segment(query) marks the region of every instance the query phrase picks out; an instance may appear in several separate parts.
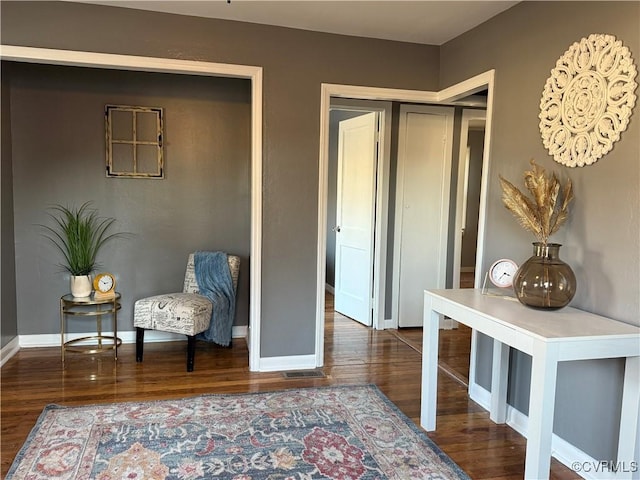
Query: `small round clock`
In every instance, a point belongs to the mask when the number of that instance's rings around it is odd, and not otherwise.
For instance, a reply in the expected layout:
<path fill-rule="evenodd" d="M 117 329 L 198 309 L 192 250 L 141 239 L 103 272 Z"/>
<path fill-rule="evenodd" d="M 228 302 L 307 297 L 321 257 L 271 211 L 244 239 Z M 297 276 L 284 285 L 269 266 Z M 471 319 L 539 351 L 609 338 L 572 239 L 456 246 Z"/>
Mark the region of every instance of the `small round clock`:
<path fill-rule="evenodd" d="M 99 297 L 113 295 L 115 292 L 115 278 L 112 274 L 108 273 L 100 273 L 95 276 L 93 282 L 93 286 L 95 291 L 95 295 Z"/>
<path fill-rule="evenodd" d="M 513 279 L 518 269 L 518 265 L 513 260 L 507 259 L 500 259 L 493 263 L 489 270 L 489 280 L 496 286 L 502 288 L 512 287 Z"/>

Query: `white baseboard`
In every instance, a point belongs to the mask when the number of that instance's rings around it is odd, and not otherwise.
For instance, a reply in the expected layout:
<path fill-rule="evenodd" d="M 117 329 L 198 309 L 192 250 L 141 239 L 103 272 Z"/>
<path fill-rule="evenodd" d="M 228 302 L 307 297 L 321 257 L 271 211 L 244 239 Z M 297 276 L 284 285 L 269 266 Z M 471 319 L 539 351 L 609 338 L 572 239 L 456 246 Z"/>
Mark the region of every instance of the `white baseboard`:
<path fill-rule="evenodd" d="M 589 471 L 583 470 L 576 473 L 587 480 L 610 480 L 613 472 L 600 468 L 595 468 L 602 463 L 595 459 L 557 435 L 553 433 L 552 438 L 552 456 L 561 463 L 574 471 L 571 466 L 577 464 L 584 466 L 590 466 Z M 528 429 L 528 416 L 511 406 L 507 404 L 507 414 L 506 423 L 512 428 L 526 438 Z M 491 400 L 489 391 L 474 382 L 470 382 L 469 387 L 469 395 L 472 400 L 488 411 L 490 407 Z"/>
<path fill-rule="evenodd" d="M 29 348 L 61 346 L 61 339 L 59 334 L 36 334 L 34 335 L 20 335 L 17 338 L 19 348 Z M 184 335 L 172 333 L 150 330 L 145 330 L 145 343 L 172 341 L 181 341 L 185 339 Z M 118 331 L 118 337 L 122 340 L 122 344 L 135 343 L 136 339 L 136 331 Z M 232 330 L 232 338 L 246 338 L 248 333 L 248 326 L 234 326 Z M 78 338 L 98 335 L 96 332 L 86 332 L 84 333 L 72 333 L 66 334 L 66 341 Z M 102 335 L 112 335 L 113 331 L 104 331 Z M 89 340 L 88 341 L 79 343 L 79 345 L 92 343 Z"/>
<path fill-rule="evenodd" d="M 249 331 L 249 327 L 247 326 L 236 326 L 232 327 L 232 338 L 244 338 L 248 340 Z"/>
<path fill-rule="evenodd" d="M 34 335 L 21 335 L 15 338 L 1 350 L 2 364 L 13 356 L 20 348 L 59 347 L 61 343 L 60 334 L 38 334 Z M 313 369 L 317 367 L 315 355 L 302 355 L 298 356 L 289 356 L 260 358 L 259 371 L 263 372 Z M 145 335 L 145 343 L 173 341 L 183 341 L 186 336 L 178 334 L 151 330 L 146 330 Z M 118 336 L 124 344 L 136 342 L 136 331 L 119 331 Z M 248 338 L 248 326 L 234 326 L 232 333 L 233 338 Z M 65 340 L 86 337 L 95 336 L 97 332 L 67 333 Z M 90 344 L 91 340 L 84 342 L 79 342 L 79 345 Z M 112 335 L 111 331 L 104 331 L 103 335 Z"/>
<path fill-rule="evenodd" d="M 329 292 L 330 294 L 334 295 L 335 293 L 334 287 L 327 283 L 325 285 L 325 291 Z"/>
<path fill-rule="evenodd" d="M 293 370 L 305 370 L 317 368 L 315 355 L 299 355 L 295 356 L 265 357 L 259 359 L 259 372 L 267 372 Z"/>
<path fill-rule="evenodd" d="M 20 348 L 19 339 L 18 337 L 14 337 L 11 341 L 0 350 L 0 368 L 8 360 L 18 352 Z"/>
<path fill-rule="evenodd" d="M 397 326 L 393 320 L 394 319 L 385 319 L 383 325 L 383 329 L 397 329 Z"/>
<path fill-rule="evenodd" d="M 458 322 L 450 318 L 446 317 L 441 320 L 439 328 L 442 329 L 446 330 L 450 330 L 458 328 Z"/>

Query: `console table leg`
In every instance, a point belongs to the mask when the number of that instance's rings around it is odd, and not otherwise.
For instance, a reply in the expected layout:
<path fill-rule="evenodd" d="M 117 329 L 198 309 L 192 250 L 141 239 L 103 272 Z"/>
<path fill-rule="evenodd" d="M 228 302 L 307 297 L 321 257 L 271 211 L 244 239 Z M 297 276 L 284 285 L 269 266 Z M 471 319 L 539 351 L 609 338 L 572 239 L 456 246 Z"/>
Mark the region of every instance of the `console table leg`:
<path fill-rule="evenodd" d="M 527 442 L 526 448 L 525 471 L 524 479 L 537 480 L 548 479 L 550 472 L 552 433 L 555 403 L 555 397 L 558 359 L 557 345 L 549 345 L 544 342 L 536 341 L 533 348 Z"/>
<path fill-rule="evenodd" d="M 618 477 L 622 479 L 629 479 L 633 478 L 634 469 L 636 471 L 639 465 L 633 463 L 638 435 L 637 428 L 640 412 L 640 357 L 626 357 L 624 380 L 620 426 L 617 463 L 618 471 Z"/>
<path fill-rule="evenodd" d="M 490 418 L 494 423 L 502 424 L 506 422 L 508 376 L 509 368 L 509 355 L 510 347 L 502 342 L 494 339 L 493 344 L 493 362 L 492 369 L 491 392 Z"/>
<path fill-rule="evenodd" d="M 439 326 L 442 315 L 432 310 L 432 302 L 431 297 L 425 294 L 424 307 L 422 370 L 421 403 L 421 426 L 428 431 L 434 431 L 436 427 L 437 387 L 438 359 L 438 345 Z"/>

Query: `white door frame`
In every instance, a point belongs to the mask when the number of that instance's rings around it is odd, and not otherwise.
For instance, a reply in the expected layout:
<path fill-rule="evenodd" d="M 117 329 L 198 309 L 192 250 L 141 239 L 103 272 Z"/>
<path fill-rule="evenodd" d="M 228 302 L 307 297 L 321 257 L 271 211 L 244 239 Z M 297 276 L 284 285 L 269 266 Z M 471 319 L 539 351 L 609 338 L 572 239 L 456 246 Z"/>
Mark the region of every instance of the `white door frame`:
<path fill-rule="evenodd" d="M 452 288 L 459 288 L 460 284 L 460 273 L 463 235 L 462 231 L 465 225 L 467 196 L 466 195 L 468 179 L 467 176 L 469 165 L 468 166 L 467 150 L 469 127 L 472 120 L 482 120 L 486 122 L 486 111 L 483 109 L 463 109 L 461 121 L 460 145 L 458 163 L 457 193 L 454 238 L 453 277 Z M 486 168 L 488 162 L 487 151 L 483 150 L 483 161 L 482 171 Z M 487 130 L 485 125 L 485 141 L 487 141 Z"/>
<path fill-rule="evenodd" d="M 324 365 L 324 318 L 325 308 L 324 304 L 326 245 L 327 194 L 329 131 L 329 114 L 332 98 L 347 98 L 369 100 L 397 101 L 432 104 L 443 103 L 450 103 L 485 89 L 488 91 L 487 102 L 487 118 L 486 129 L 490 133 L 492 120 L 495 70 L 490 70 L 440 91 L 434 92 L 322 83 L 321 88 L 320 132 L 318 207 L 317 283 L 316 304 L 316 323 L 315 362 L 318 367 Z M 478 234 L 478 247 L 476 263 L 476 271 L 481 271 L 484 254 L 484 247 L 487 197 L 489 180 L 489 163 L 482 173 L 481 195 Z M 489 159 L 490 145 L 490 134 L 485 139 L 484 154 Z M 472 340 L 472 357 L 470 374 L 474 371 L 475 361 L 474 343 Z M 476 287 L 479 285 L 476 277 Z"/>
<path fill-rule="evenodd" d="M 249 346 L 249 370 L 260 371 L 261 284 L 262 206 L 262 96 L 263 87 L 262 67 L 150 57 L 28 47 L 5 45 L 0 45 L 0 57 L 4 60 L 33 63 L 138 71 L 170 73 L 192 75 L 239 78 L 251 80 L 251 101 L 251 239 L 250 268 L 250 293 Z"/>

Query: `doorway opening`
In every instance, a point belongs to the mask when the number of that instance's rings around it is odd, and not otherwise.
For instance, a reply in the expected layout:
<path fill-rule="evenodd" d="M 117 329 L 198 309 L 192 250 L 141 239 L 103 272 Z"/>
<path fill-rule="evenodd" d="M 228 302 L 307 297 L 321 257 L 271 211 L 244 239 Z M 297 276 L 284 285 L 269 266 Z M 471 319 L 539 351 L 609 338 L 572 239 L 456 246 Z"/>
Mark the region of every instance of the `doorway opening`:
<path fill-rule="evenodd" d="M 486 124 L 486 109 L 470 109 L 464 108 L 462 112 L 460 126 L 460 145 L 458 157 L 458 173 L 455 215 L 453 277 L 452 288 L 472 288 L 475 284 L 476 265 L 480 199 L 481 199 L 481 184 L 484 159 L 484 148 Z"/>
<path fill-rule="evenodd" d="M 249 308 L 249 325 L 247 342 L 249 346 L 249 370 L 260 371 L 262 362 L 260 348 L 261 307 L 262 223 L 262 67 L 183 60 L 66 50 L 47 49 L 32 47 L 1 45 L 0 56 L 3 60 L 44 64 L 51 64 L 93 68 L 170 73 L 203 76 L 216 76 L 247 79 L 251 82 L 251 226 Z"/>
<path fill-rule="evenodd" d="M 318 252 L 316 322 L 316 366 L 322 366 L 324 361 L 324 330 L 327 241 L 327 235 L 332 228 L 328 222 L 329 141 L 330 137 L 329 117 L 332 106 L 336 103 L 363 100 L 371 102 L 392 102 L 428 105 L 457 105 L 478 106 L 477 99 L 473 96 L 478 92 L 487 90 L 487 96 L 482 96 L 481 105 L 487 109 L 486 129 L 483 156 L 488 159 L 492 105 L 494 72 L 490 71 L 438 92 L 423 92 L 355 86 L 323 84 L 321 94 L 321 114 L 319 178 Z M 482 175 L 476 262 L 477 271 L 482 263 L 487 184 L 487 171 L 486 164 Z M 379 293 L 377 299 L 378 315 L 373 317 L 373 327 L 378 329 L 398 327 L 384 317 L 385 309 L 388 305 L 385 296 Z M 385 274 L 378 278 L 373 288 L 384 287 L 384 293 L 389 287 L 386 282 L 387 272 L 388 243 L 384 243 L 382 247 L 376 250 L 376 260 L 385 259 L 384 266 L 377 262 L 378 271 L 384 269 Z M 449 234 L 448 219 L 451 214 L 448 201 L 449 185 L 446 189 L 446 213 L 443 228 L 446 233 L 446 238 L 450 238 Z M 437 253 L 442 258 L 446 259 L 448 250 L 453 248 L 448 240 Z M 388 195 L 390 182 L 382 192 Z M 376 215 L 384 215 L 389 213 L 376 211 Z M 384 227 L 389 228 L 387 219 Z M 444 283 L 439 288 L 446 288 Z M 387 176 L 387 183 L 391 181 Z"/>
<path fill-rule="evenodd" d="M 381 257 L 382 252 L 386 252 L 391 126 L 391 103 L 341 99 L 333 99 L 330 106 L 326 209 L 327 213 L 326 228 L 325 288 L 335 298 L 336 310 L 366 325 L 379 329 L 384 328 L 384 298 L 387 260 Z"/>

